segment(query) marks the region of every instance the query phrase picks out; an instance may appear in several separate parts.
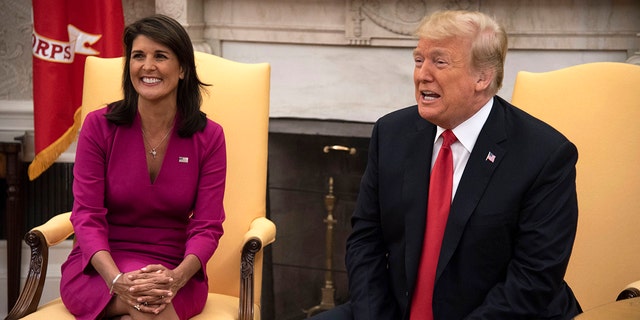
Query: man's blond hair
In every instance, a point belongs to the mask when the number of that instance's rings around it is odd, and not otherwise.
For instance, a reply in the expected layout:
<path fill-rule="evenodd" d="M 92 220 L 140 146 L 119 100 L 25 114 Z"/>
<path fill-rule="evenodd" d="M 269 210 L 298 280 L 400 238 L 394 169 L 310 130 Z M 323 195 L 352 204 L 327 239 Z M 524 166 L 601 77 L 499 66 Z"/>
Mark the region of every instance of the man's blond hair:
<path fill-rule="evenodd" d="M 440 11 L 424 18 L 419 25 L 415 34 L 420 38 L 435 40 L 442 40 L 450 38 L 462 37 L 471 40 L 472 44 L 471 55 L 472 67 L 479 71 L 486 70 L 491 70 L 495 71 L 495 75 L 489 89 L 495 95 L 501 87 L 504 76 L 504 66 L 507 50 L 507 36 L 505 30 L 492 18 L 480 12 L 464 11 Z"/>

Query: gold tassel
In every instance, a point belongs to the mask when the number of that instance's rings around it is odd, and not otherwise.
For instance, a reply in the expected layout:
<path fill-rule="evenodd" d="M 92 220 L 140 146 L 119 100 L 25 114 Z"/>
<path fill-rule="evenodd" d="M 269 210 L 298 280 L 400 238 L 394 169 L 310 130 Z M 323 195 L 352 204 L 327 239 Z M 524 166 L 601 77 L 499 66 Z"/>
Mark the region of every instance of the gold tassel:
<path fill-rule="evenodd" d="M 81 117 L 81 108 L 78 108 L 74 114 L 74 122 L 72 126 L 67 129 L 65 133 L 35 156 L 28 168 L 28 172 L 29 180 L 32 181 L 38 177 L 52 165 L 64 151 L 66 151 L 73 142 L 77 138 L 77 134 L 80 127 Z"/>

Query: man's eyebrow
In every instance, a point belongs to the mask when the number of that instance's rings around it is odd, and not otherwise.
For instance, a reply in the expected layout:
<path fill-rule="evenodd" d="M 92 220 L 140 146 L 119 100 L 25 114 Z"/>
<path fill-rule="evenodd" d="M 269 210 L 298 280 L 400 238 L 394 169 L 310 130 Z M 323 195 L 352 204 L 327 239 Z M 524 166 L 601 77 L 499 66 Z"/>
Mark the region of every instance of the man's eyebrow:
<path fill-rule="evenodd" d="M 444 50 L 439 48 L 435 48 L 431 50 L 430 50 L 429 54 L 432 56 L 440 56 L 445 55 L 448 53 Z"/>
<path fill-rule="evenodd" d="M 432 57 L 433 56 L 441 56 L 449 54 L 447 52 L 447 51 L 440 48 L 435 48 L 427 50 L 427 51 L 424 55 Z M 413 56 L 418 56 L 423 55 L 418 48 L 417 48 L 413 50 Z"/>

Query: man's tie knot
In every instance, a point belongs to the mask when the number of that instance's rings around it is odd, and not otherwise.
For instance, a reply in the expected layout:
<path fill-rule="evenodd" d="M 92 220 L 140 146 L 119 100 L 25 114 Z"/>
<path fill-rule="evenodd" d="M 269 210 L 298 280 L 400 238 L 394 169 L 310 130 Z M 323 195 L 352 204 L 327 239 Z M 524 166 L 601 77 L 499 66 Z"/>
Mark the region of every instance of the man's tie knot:
<path fill-rule="evenodd" d="M 456 140 L 457 142 L 457 138 L 455 135 L 452 131 L 447 129 L 442 133 L 443 141 L 442 147 L 450 147 L 451 144 L 455 143 Z"/>

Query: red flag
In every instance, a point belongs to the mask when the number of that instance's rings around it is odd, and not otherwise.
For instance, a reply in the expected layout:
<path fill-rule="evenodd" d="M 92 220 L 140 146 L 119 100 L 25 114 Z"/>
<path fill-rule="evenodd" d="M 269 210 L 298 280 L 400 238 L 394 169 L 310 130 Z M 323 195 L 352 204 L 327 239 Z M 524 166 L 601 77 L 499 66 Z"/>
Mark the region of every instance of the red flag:
<path fill-rule="evenodd" d="M 60 154 L 66 150 L 76 137 L 79 124 L 75 119 L 75 115 L 81 105 L 83 76 L 85 59 L 89 54 L 104 57 L 117 57 L 122 55 L 121 37 L 124 26 L 124 20 L 121 0 L 32 0 L 34 29 L 32 36 L 35 151 L 36 155 L 28 170 L 29 177 L 32 181 L 53 164 Z"/>

